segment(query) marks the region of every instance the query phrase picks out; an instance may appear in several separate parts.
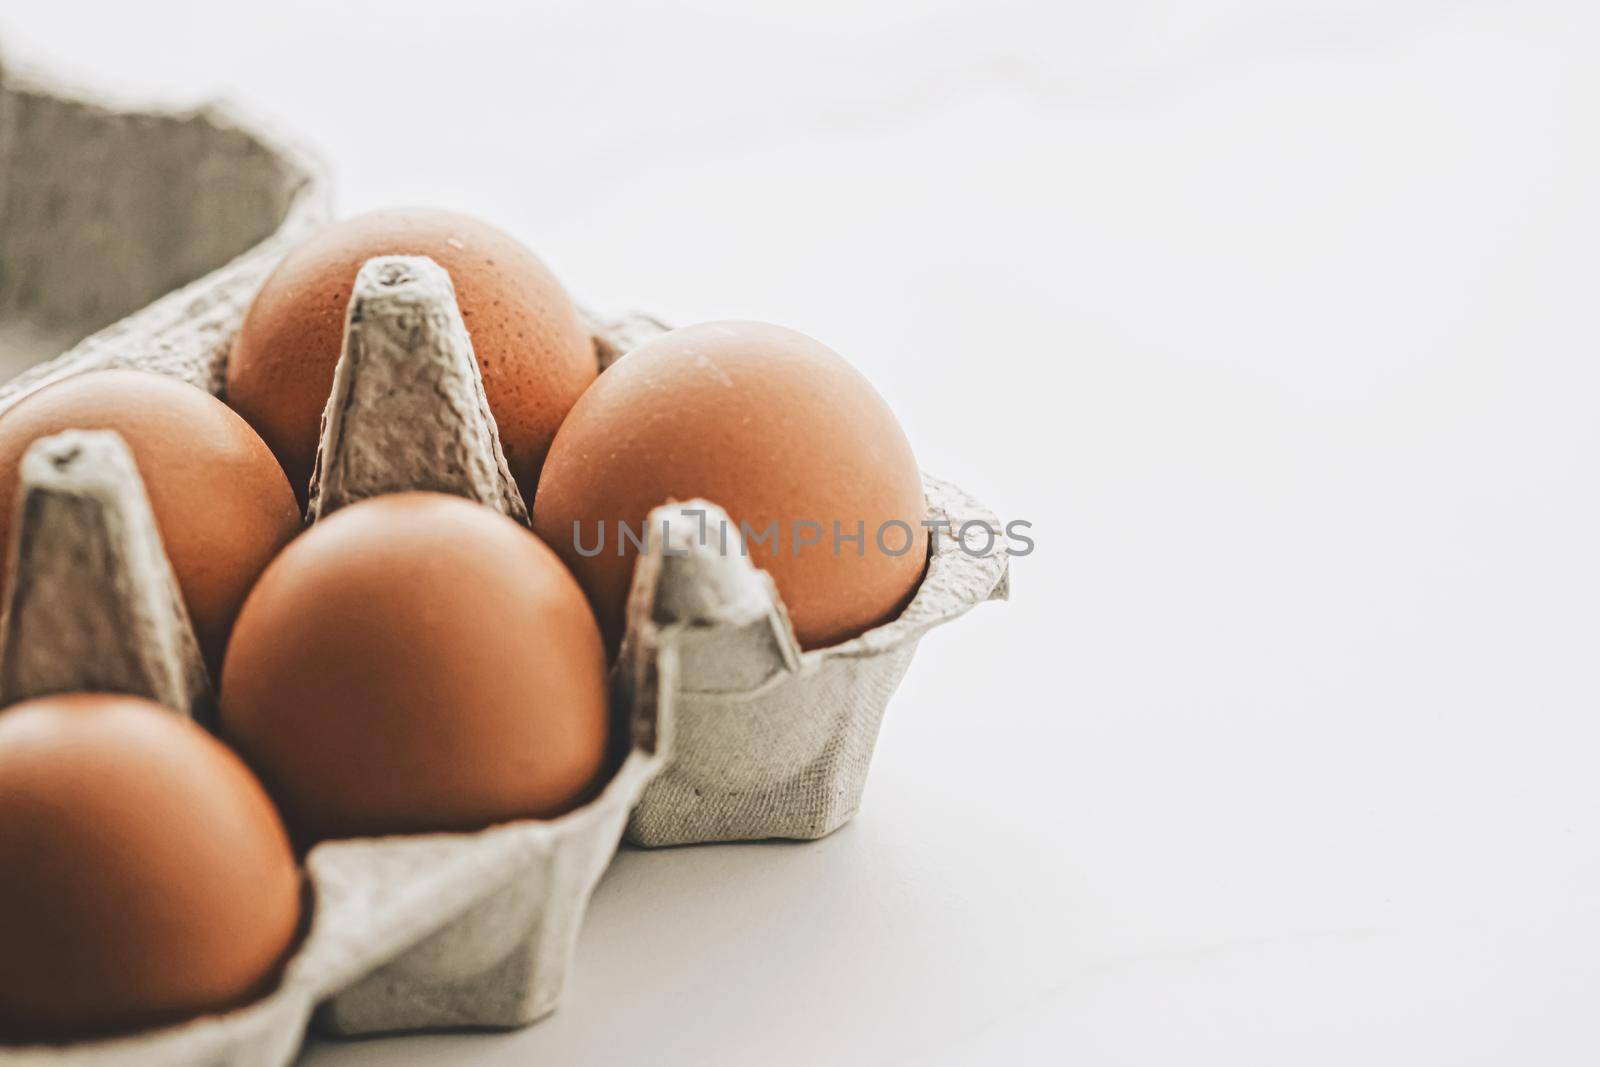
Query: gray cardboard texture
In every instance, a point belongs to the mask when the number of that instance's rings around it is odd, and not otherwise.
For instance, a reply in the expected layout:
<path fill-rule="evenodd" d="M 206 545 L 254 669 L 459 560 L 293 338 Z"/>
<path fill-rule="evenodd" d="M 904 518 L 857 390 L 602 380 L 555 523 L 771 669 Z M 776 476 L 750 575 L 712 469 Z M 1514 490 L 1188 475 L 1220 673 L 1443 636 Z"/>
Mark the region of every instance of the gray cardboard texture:
<path fill-rule="evenodd" d="M 985 601 L 1007 596 L 1005 541 L 993 516 L 955 486 L 924 476 L 931 520 L 948 520 L 951 531 L 976 521 L 996 534 L 995 551 L 971 555 L 949 531 L 937 537 L 923 582 L 911 603 L 897 619 L 832 648 L 800 652 L 770 580 L 739 552 L 723 554 L 715 538 L 699 541 L 699 509 L 714 530 L 726 515 L 702 500 L 655 511 L 651 529 L 667 526 L 684 556 L 664 561 L 669 571 L 660 584 L 676 613 L 696 620 L 679 641 L 680 675 L 674 696 L 675 747 L 667 767 L 648 785 L 627 826 L 628 841 L 647 846 L 768 838 L 816 839 L 837 829 L 857 812 L 881 719 L 922 634 Z M 630 634 L 656 632 L 661 599 L 651 604 L 636 587 L 630 606 Z M 635 582 L 648 571 L 641 560 Z"/>
<path fill-rule="evenodd" d="M 71 430 L 35 441 L 23 456 L 12 555 L 0 649 L 0 700 L 6 705 L 49 694 L 87 690 L 141 694 L 205 722 L 212 708 L 212 692 L 190 622 L 132 456 L 123 440 L 114 432 Z"/>

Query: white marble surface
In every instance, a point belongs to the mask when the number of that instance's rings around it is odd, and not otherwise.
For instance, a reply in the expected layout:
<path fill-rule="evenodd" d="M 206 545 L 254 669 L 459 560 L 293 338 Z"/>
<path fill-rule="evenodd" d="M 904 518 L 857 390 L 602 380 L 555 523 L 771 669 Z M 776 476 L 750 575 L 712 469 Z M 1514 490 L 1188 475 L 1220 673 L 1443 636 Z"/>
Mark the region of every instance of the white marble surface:
<path fill-rule="evenodd" d="M 855 359 L 901 413 L 926 466 L 1036 528 L 1039 551 L 1015 566 L 1014 597 L 930 638 L 889 714 L 861 818 L 823 843 L 624 852 L 599 889 L 565 1007 L 528 1032 L 312 1045 L 309 1064 L 848 1063 L 1591 1064 L 1600 1056 L 1600 784 L 1592 768 L 1600 738 L 1600 357 L 1600 80 L 1594 7 L 1579 3 L 814 3 L 784 15 L 730 0 L 688 6 L 272 3 L 251 8 L 148 2 L 0 7 L 0 41 L 15 54 L 90 81 L 175 100 L 224 91 L 296 126 L 339 167 L 345 209 L 419 200 L 470 208 L 522 234 L 585 298 L 674 318 L 760 316 L 811 331 Z"/>

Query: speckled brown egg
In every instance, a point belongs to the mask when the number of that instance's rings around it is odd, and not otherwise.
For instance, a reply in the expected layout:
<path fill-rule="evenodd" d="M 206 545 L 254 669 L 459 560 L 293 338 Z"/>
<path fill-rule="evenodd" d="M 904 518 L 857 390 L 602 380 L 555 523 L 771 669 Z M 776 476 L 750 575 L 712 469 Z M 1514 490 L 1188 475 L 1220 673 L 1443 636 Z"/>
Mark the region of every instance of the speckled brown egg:
<path fill-rule="evenodd" d="M 625 629 L 625 607 L 636 550 L 618 534 L 619 522 L 638 532 L 651 509 L 667 501 L 703 498 L 722 506 L 734 523 L 760 536 L 776 526 L 776 536 L 745 546 L 754 563 L 771 573 L 804 649 L 834 645 L 896 616 L 919 586 L 927 556 L 926 505 L 916 459 L 894 415 L 868 381 L 840 356 L 810 337 L 782 327 L 753 322 L 712 322 L 671 331 L 644 343 L 606 371 L 576 404 L 553 444 L 534 500 L 534 528 L 561 555 L 589 596 L 613 651 Z M 595 551 L 603 529 L 606 543 Z"/>
<path fill-rule="evenodd" d="M 268 991 L 296 938 L 300 919 L 301 881 L 285 831 L 261 785 L 234 754 L 189 720 L 146 700 L 121 695 L 79 694 L 36 699 L 0 712 L 0 976 L 0 1040 L 11 1042 L 84 1037 L 151 1026 L 234 1007 Z"/>
<path fill-rule="evenodd" d="M 486 507 L 437 493 L 407 493 L 370 499 L 342 509 L 311 527 L 269 567 L 243 609 L 224 667 L 220 698 L 223 733 L 263 777 L 299 840 L 406 832 L 468 830 L 515 818 L 556 816 L 586 799 L 603 770 L 608 732 L 604 652 L 597 627 L 580 589 L 554 553 L 526 529 Z"/>
<path fill-rule="evenodd" d="M 484 381 L 486 393 L 512 473 L 526 494 L 531 494 L 544 457 L 562 419 L 598 371 L 593 345 L 564 289 L 543 262 L 510 235 L 473 217 L 435 209 L 397 208 L 365 214 L 331 225 L 289 253 L 259 291 L 233 344 L 227 370 L 226 400 L 261 434 L 288 474 L 297 496 L 304 502 L 314 461 L 322 415 L 341 350 L 346 310 L 357 272 L 366 260 L 383 255 L 426 255 L 449 272 Z"/>
<path fill-rule="evenodd" d="M 69 429 L 115 430 L 129 447 L 138 468 L 203 653 L 214 669 L 219 666 L 232 624 L 251 586 L 270 560 L 302 527 L 300 512 L 285 475 L 266 446 L 243 419 L 207 392 L 165 376 L 124 370 L 105 370 L 77 375 L 39 390 L 0 414 L 0 544 L 9 544 L 22 455 L 34 440 Z"/>

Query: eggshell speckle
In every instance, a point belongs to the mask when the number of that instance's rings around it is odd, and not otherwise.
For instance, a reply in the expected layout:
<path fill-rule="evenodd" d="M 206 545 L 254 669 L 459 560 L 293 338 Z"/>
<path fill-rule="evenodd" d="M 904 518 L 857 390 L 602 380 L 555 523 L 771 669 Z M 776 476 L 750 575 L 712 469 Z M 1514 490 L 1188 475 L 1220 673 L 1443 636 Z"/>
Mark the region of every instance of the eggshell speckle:
<path fill-rule="evenodd" d="M 51 1040 L 146 1027 L 234 1007 L 266 991 L 295 940 L 300 916 L 301 884 L 287 836 L 262 787 L 237 757 L 191 721 L 143 699 L 116 695 L 78 694 L 34 700 L 0 713 L 0 1041 Z"/>
<path fill-rule="evenodd" d="M 514 818 L 555 816 L 583 801 L 602 770 L 607 744 L 607 697 L 602 642 L 582 593 L 554 553 L 523 527 L 487 508 L 438 493 L 404 493 L 356 503 L 315 524 L 270 566 L 244 608 L 224 666 L 220 699 L 223 732 L 265 779 L 298 839 L 473 829 Z"/>
<path fill-rule="evenodd" d="M 255 427 L 283 465 L 299 498 L 304 500 L 315 457 L 321 420 L 341 350 L 347 305 L 358 270 L 370 258 L 389 255 L 417 255 L 431 258 L 450 274 L 512 473 L 525 493 L 531 493 L 546 452 L 564 415 L 598 372 L 594 347 L 564 289 L 540 259 L 508 234 L 473 217 L 435 209 L 397 208 L 365 214 L 331 225 L 288 254 L 259 291 L 233 344 L 227 369 L 227 401 Z"/>
<path fill-rule="evenodd" d="M 70 429 L 103 429 L 118 432 L 133 454 L 201 648 L 214 671 L 220 664 L 231 626 L 248 592 L 271 558 L 302 528 L 300 512 L 285 475 L 265 445 L 245 421 L 209 393 L 174 379 L 138 371 L 108 370 L 80 374 L 40 389 L 0 415 L 0 544 L 10 544 L 21 457 L 36 439 Z"/>
<path fill-rule="evenodd" d="M 920 582 L 927 558 L 926 504 L 916 459 L 892 412 L 864 377 L 829 348 L 796 331 L 755 322 L 713 322 L 671 331 L 642 344 L 606 371 L 578 402 L 551 446 L 532 510 L 535 530 L 562 556 L 588 594 L 613 651 L 625 629 L 625 608 L 636 550 L 619 535 L 619 522 L 637 532 L 651 509 L 669 501 L 702 498 L 724 507 L 733 522 L 760 534 L 777 524 L 776 538 L 746 547 L 753 562 L 771 573 L 803 648 L 827 647 L 897 616 Z M 737 551 L 739 529 L 728 538 Z"/>

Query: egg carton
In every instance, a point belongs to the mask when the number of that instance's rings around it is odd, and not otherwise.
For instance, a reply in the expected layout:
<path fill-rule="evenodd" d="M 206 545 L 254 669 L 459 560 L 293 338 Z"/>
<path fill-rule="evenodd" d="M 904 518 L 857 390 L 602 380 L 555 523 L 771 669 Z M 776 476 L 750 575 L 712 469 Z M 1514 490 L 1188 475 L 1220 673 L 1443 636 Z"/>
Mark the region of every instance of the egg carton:
<path fill-rule="evenodd" d="M 826 835 L 856 812 L 882 714 L 924 632 L 1009 589 L 1003 537 L 993 516 L 952 485 L 926 477 L 930 521 L 950 523 L 934 541 L 925 578 L 911 603 L 895 620 L 832 648 L 801 652 L 770 579 L 741 554 L 725 552 L 695 532 L 726 517 L 713 502 L 668 503 L 651 514 L 651 538 L 635 570 L 627 633 L 611 680 L 614 698 L 629 724 L 630 751 L 600 797 L 554 822 L 513 824 L 472 835 L 433 835 L 324 843 L 307 858 L 315 899 L 311 927 L 274 993 L 238 1011 L 136 1036 L 63 1047 L 0 1050 L 0 1063 L 281 1064 L 293 1056 L 309 1018 L 327 1033 L 524 1025 L 555 1006 L 586 900 L 622 832 L 638 845 Z M 97 169 L 93 179 L 48 163 L 53 151 L 78 159 L 83 137 L 123 145 L 122 130 L 213 173 L 228 159 L 277 182 L 280 214 L 262 237 L 236 229 L 243 251 L 219 268 L 87 338 L 60 356 L 0 386 L 0 410 L 41 386 L 82 371 L 120 366 L 167 374 L 221 394 L 228 348 L 255 290 L 283 253 L 326 216 L 325 180 L 313 159 L 220 108 L 166 115 L 122 111 L 0 73 L 0 338 L 12 322 L 90 327 L 116 301 L 100 292 L 99 258 L 65 239 L 52 251 L 52 232 L 115 228 L 103 211 L 159 211 Z M 359 274 L 313 481 L 310 518 L 374 494 L 417 487 L 459 494 L 525 522 L 526 506 L 509 475 L 447 274 L 428 260 L 385 256 Z M 24 473 L 25 493 L 57 503 L 57 532 L 29 544 L 116 545 L 117 581 L 96 582 L 22 554 L 11 565 L 41 578 L 13 583 L 12 619 L 0 640 L 0 697 L 95 686 L 146 694 L 209 722 L 214 707 L 137 478 L 121 445 L 92 435 L 48 443 Z M 40 256 L 81 257 L 48 286 L 52 294 L 83 288 L 83 300 L 9 288 L 19 268 L 6 257 L 13 233 Z M 584 313 L 602 369 L 665 325 L 644 314 L 605 320 Z M 993 551 L 971 555 L 952 534 L 975 523 L 995 537 Z M 16 198 L 80 206 L 56 214 L 8 210 Z M 115 626 L 74 630 L 71 620 L 110 619 Z M 181 231 L 184 197 L 163 217 Z M 20 144 L 32 167 L 12 168 Z"/>

